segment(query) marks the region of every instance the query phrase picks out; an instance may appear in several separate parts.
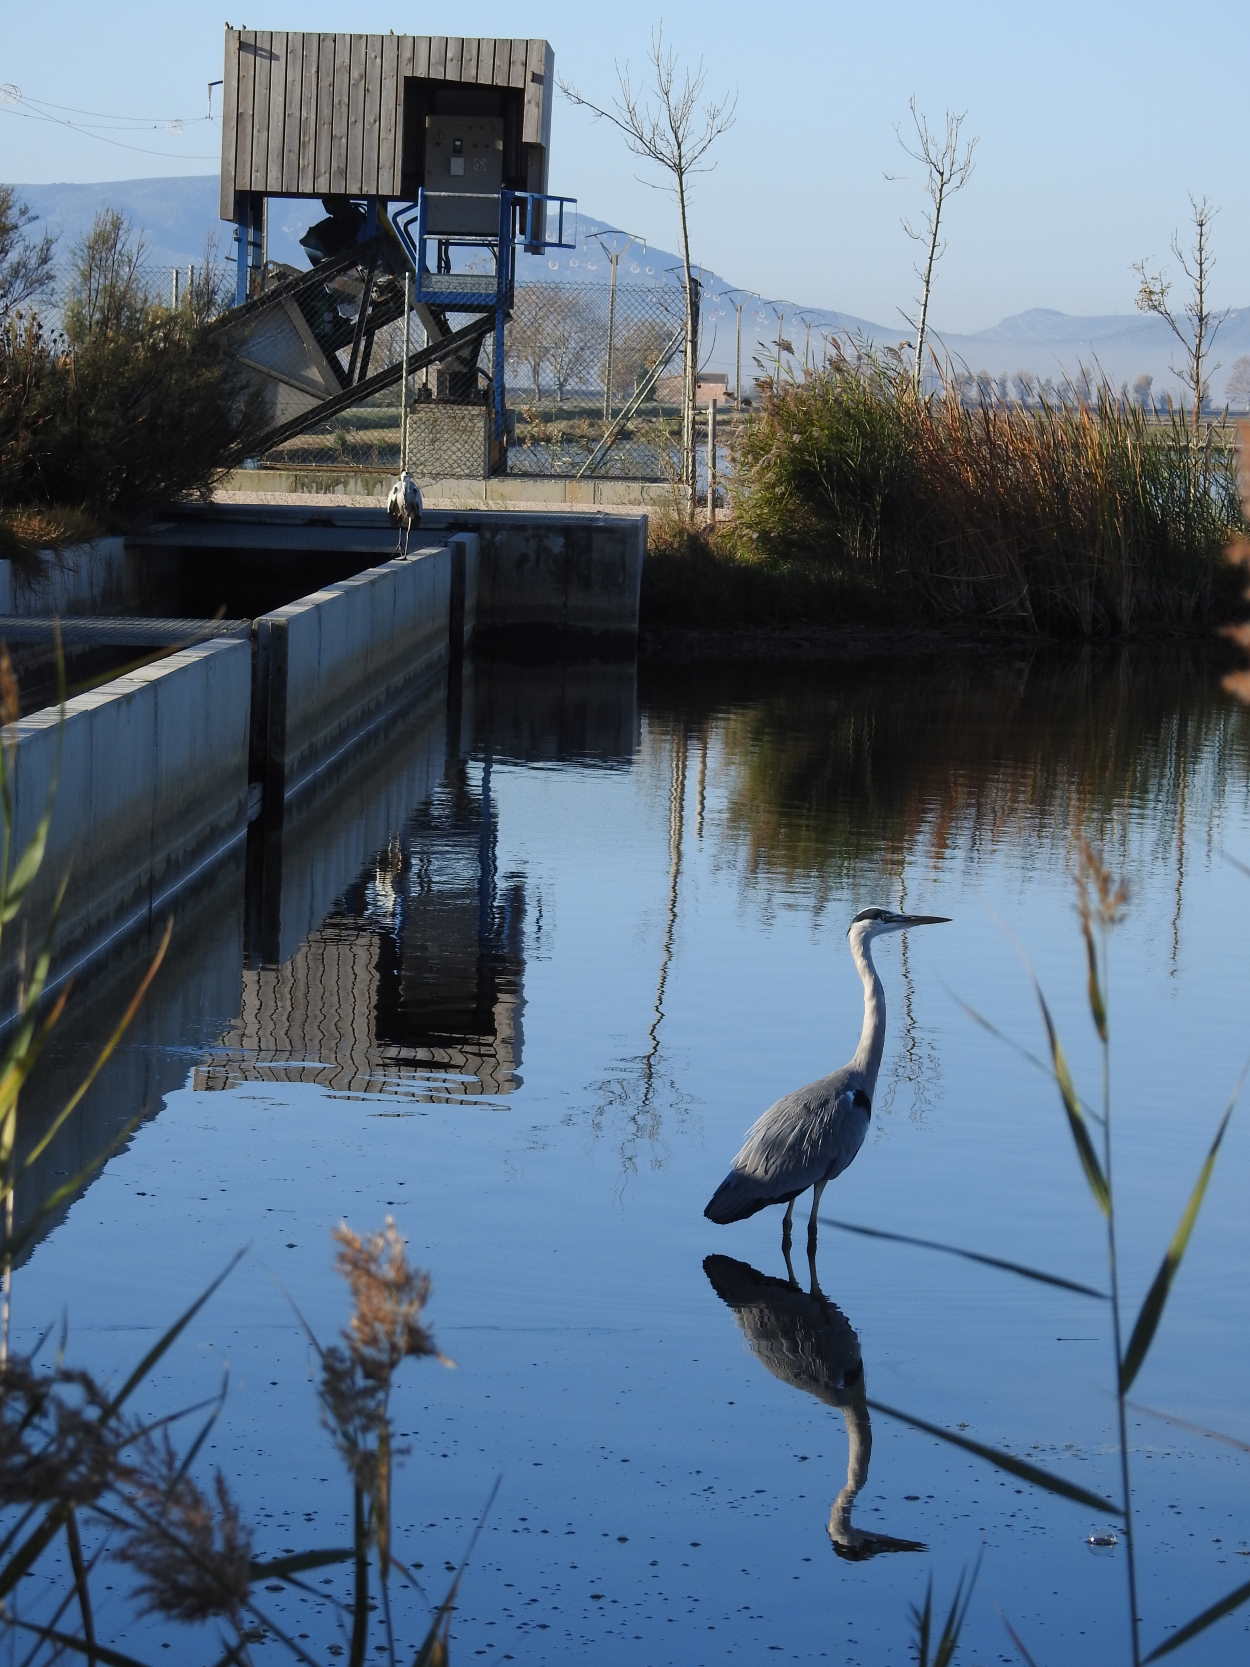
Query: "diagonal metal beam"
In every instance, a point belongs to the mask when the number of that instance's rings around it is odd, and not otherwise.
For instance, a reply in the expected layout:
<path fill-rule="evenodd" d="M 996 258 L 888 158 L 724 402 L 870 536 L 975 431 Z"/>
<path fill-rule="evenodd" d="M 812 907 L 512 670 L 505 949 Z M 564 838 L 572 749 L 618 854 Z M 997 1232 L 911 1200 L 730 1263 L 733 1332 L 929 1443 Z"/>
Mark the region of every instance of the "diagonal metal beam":
<path fill-rule="evenodd" d="M 362 402 L 375 393 L 400 380 L 403 374 L 403 360 L 394 364 L 325 399 L 312 409 L 235 447 L 225 458 L 225 466 L 231 466 L 242 457 L 270 450 L 286 440 L 306 431 L 321 421 Z M 408 355 L 409 375 L 452 355 L 461 349 L 481 340 L 495 327 L 493 313 L 475 319 L 455 332 Z"/>

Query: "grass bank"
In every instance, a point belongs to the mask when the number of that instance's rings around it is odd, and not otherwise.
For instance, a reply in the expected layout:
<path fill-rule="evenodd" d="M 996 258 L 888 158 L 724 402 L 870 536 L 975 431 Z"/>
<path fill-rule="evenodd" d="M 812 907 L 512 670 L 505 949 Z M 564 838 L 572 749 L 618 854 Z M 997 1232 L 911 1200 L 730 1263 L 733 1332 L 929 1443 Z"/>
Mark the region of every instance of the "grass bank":
<path fill-rule="evenodd" d="M 1104 390 L 1091 406 L 1030 408 L 965 407 L 953 392 L 919 396 L 899 368 L 870 359 L 840 360 L 774 392 L 736 439 L 732 518 L 714 534 L 661 517 L 654 528 L 643 615 L 647 625 L 726 627 L 808 624 L 977 625 L 1006 632 L 1086 639 L 1203 629 L 1235 612 L 1246 576 L 1224 553 L 1247 530 L 1237 492 L 1235 453 L 1212 431 L 1197 437 L 1181 418 L 1162 423 Z"/>

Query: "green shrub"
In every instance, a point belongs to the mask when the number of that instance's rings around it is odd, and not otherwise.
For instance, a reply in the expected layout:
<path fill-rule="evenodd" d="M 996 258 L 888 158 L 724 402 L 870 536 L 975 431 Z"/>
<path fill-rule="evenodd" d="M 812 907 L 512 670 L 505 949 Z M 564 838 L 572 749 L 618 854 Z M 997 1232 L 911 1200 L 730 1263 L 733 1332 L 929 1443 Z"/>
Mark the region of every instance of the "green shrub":
<path fill-rule="evenodd" d="M 1181 417 L 1161 422 L 1139 408 L 1125 408 L 1106 387 L 1087 405 L 1030 409 L 963 404 L 954 390 L 918 396 L 902 369 L 867 356 L 842 360 L 772 393 L 736 441 L 733 534 L 738 552 L 774 567 L 800 562 L 839 574 L 852 594 L 878 596 L 902 619 L 995 621 L 1034 631 L 1089 636 L 1204 624 L 1232 604 L 1238 584 L 1222 553 L 1244 524 L 1237 498 L 1234 457 L 1210 429 L 1197 441 Z"/>
<path fill-rule="evenodd" d="M 141 287 L 136 260 L 138 246 L 127 246 L 124 221 L 104 216 L 79 249 L 75 282 L 66 306 L 66 334 L 52 332 L 32 313 L 12 312 L 0 326 L 0 499 L 7 504 L 76 506 L 110 524 L 124 524 L 170 498 L 207 488 L 221 471 L 222 460 L 247 432 L 253 413 L 239 386 L 235 368 L 209 330 L 207 297 L 197 291 L 175 310 L 152 303 Z"/>

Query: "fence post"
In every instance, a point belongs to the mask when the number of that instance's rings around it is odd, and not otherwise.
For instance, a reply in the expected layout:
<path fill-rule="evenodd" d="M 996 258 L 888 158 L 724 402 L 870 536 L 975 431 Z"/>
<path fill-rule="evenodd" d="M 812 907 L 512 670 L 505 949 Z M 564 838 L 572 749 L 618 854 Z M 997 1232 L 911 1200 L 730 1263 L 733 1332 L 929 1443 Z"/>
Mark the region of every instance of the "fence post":
<path fill-rule="evenodd" d="M 710 401 L 708 411 L 707 445 L 708 501 L 708 517 L 709 525 L 714 527 L 716 522 L 717 458 L 717 417 L 718 403 L 714 395 Z"/>
<path fill-rule="evenodd" d="M 170 268 L 170 304 L 171 310 L 175 310 L 179 307 L 180 293 L 180 270 L 176 265 Z"/>

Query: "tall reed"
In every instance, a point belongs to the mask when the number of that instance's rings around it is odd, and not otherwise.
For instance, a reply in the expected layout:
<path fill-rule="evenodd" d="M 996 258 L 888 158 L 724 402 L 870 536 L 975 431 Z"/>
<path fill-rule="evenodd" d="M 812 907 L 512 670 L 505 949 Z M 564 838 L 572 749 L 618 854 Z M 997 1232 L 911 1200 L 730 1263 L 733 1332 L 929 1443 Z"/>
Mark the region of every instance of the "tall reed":
<path fill-rule="evenodd" d="M 773 567 L 803 561 L 840 575 L 863 601 L 890 602 L 901 619 L 992 621 L 1027 631 L 1086 637 L 1200 627 L 1232 605 L 1238 586 L 1223 551 L 1243 525 L 1233 454 L 1210 429 L 1197 438 L 1180 415 L 1159 420 L 1102 386 L 1085 405 L 965 406 L 955 389 L 920 395 L 900 366 L 870 354 L 836 359 L 822 369 L 774 390 L 736 440 L 733 537 L 739 551 Z"/>
<path fill-rule="evenodd" d="M 1044 1056 L 1011 1042 L 1016 1052 L 1052 1077 L 1077 1161 L 1092 1202 L 1104 1221 L 1106 1251 L 1103 1289 L 1074 1284 L 1051 1273 L 986 1254 L 915 1237 L 821 1218 L 824 1225 L 951 1254 L 1030 1280 L 1069 1288 L 1107 1306 L 1116 1441 L 1117 1485 L 1113 1495 L 1106 1498 L 1065 1477 L 964 1435 L 871 1400 L 868 1406 L 989 1463 L 1036 1488 L 1107 1513 L 1121 1524 L 1124 1541 L 1126 1661 L 1133 1667 L 1149 1667 L 1250 1602 L 1250 1580 L 1174 1628 L 1146 1654 L 1141 1634 L 1140 1598 L 1142 1579 L 1136 1529 L 1139 1516 L 1128 1424 L 1129 1393 L 1153 1346 L 1178 1272 L 1186 1254 L 1243 1081 L 1239 1081 L 1218 1122 L 1178 1222 L 1132 1319 L 1121 1267 L 1121 1226 L 1114 1167 L 1116 1122 L 1112 1080 L 1109 960 L 1110 936 L 1123 917 L 1128 901 L 1127 887 L 1113 876 L 1097 850 L 1079 839 L 1076 854 L 1077 907 L 1088 1008 L 1100 1051 L 1099 1086 L 1089 1100 L 1078 1091 L 1046 998 L 1034 980 L 1046 1043 Z M 966 1615 L 969 1589 L 962 1580 L 952 1603 L 944 1640 L 947 1660 L 953 1660 Z M 932 1599 L 927 1595 L 923 1609 L 915 1611 L 918 1655 L 925 1660 Z M 1032 1663 L 1032 1657 L 1008 1618 L 1007 1630 L 1023 1662 Z M 990 1033 L 1010 1042 L 984 1017 L 967 1007 L 968 1014 Z"/>

